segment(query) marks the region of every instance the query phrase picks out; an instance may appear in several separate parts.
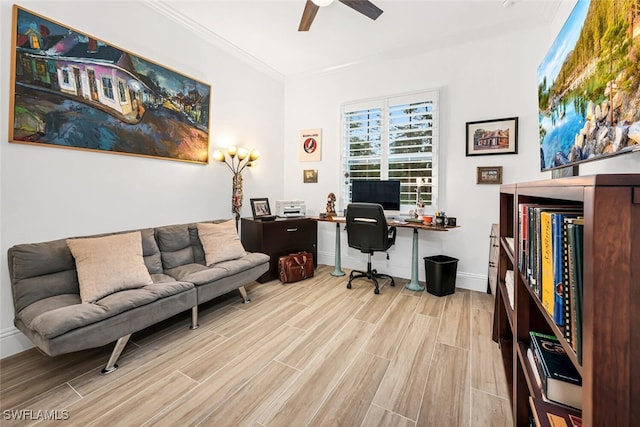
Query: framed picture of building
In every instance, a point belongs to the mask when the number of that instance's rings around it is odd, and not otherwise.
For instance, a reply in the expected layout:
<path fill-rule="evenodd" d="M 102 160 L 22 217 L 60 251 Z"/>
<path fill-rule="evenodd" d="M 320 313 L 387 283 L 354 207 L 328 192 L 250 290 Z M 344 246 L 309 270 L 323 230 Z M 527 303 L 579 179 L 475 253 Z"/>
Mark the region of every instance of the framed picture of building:
<path fill-rule="evenodd" d="M 198 163 L 208 163 L 211 86 L 199 81 L 18 6 L 13 5 L 13 17 L 9 138 L 11 142 L 52 147 L 60 147 L 175 160 Z"/>
<path fill-rule="evenodd" d="M 466 156 L 505 154 L 517 154 L 517 147 L 518 117 L 509 118 L 469 122 L 466 123 Z"/>

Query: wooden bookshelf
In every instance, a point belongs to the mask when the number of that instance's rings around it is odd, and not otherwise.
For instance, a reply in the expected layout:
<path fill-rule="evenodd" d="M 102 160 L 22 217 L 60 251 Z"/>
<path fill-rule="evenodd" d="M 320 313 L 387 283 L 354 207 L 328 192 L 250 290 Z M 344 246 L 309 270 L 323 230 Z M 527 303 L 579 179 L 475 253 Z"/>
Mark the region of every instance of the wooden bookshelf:
<path fill-rule="evenodd" d="M 540 398 L 542 394 L 537 385 L 526 354 L 531 330 L 556 335 L 570 358 L 581 374 L 583 382 L 582 415 L 584 426 L 633 426 L 640 422 L 640 301 L 640 174 L 608 174 L 567 178 L 505 185 L 501 186 L 500 203 L 500 250 L 494 320 L 494 340 L 500 344 L 505 365 L 505 370 L 512 392 L 513 419 L 516 426 L 528 426 L 530 413 L 529 396 Z M 521 243 L 518 224 L 518 207 L 519 203 L 538 203 L 548 205 L 575 205 L 584 209 L 582 352 L 582 365 L 558 326 L 544 309 L 536 293 L 531 290 L 526 279 L 518 270 Z M 504 280 L 507 269 L 514 270 L 514 308 L 511 309 L 506 293 Z M 506 242 L 506 237 L 514 238 L 514 252 Z"/>

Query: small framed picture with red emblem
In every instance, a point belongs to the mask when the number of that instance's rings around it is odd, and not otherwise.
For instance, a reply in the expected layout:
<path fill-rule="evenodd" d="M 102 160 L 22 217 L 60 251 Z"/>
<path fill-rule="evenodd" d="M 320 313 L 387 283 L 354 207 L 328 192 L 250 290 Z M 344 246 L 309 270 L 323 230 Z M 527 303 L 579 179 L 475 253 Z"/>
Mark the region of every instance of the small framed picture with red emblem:
<path fill-rule="evenodd" d="M 322 129 L 312 129 L 308 130 L 300 131 L 300 140 L 299 161 L 304 162 L 317 162 L 321 160 Z"/>

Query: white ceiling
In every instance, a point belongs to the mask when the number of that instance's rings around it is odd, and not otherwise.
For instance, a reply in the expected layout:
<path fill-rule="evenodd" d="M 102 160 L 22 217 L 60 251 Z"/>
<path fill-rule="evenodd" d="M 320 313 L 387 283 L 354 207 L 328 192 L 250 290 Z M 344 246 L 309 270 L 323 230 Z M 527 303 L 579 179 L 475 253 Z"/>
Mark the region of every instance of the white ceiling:
<path fill-rule="evenodd" d="M 476 39 L 503 35 L 522 28 L 544 25 L 551 22 L 562 0 L 505 0 L 483 0 L 372 0 L 384 12 L 375 22 L 337 1 L 319 9 L 309 32 L 298 32 L 297 28 L 305 5 L 305 0 L 143 0 L 146 4 L 201 36 L 263 67 L 275 75 L 286 77 L 316 72 L 381 58 L 399 58 Z"/>

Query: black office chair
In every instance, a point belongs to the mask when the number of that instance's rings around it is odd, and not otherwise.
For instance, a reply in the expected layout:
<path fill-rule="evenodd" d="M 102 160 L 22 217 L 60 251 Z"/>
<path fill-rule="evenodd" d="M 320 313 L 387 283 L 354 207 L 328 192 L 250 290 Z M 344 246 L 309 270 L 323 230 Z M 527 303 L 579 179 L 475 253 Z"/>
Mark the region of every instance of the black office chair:
<path fill-rule="evenodd" d="M 374 293 L 379 295 L 379 289 L 378 278 L 387 278 L 391 279 L 391 286 L 395 286 L 395 281 L 390 275 L 379 273 L 372 267 L 371 258 L 373 253 L 377 251 L 386 251 L 395 243 L 396 231 L 395 227 L 388 227 L 388 226 L 382 205 L 371 203 L 352 203 L 347 206 L 346 215 L 346 225 L 349 247 L 359 249 L 362 253 L 368 253 L 367 272 L 354 270 L 350 273 L 347 289 L 351 289 L 353 280 L 357 278 L 366 278 L 373 281 L 375 285 Z"/>

